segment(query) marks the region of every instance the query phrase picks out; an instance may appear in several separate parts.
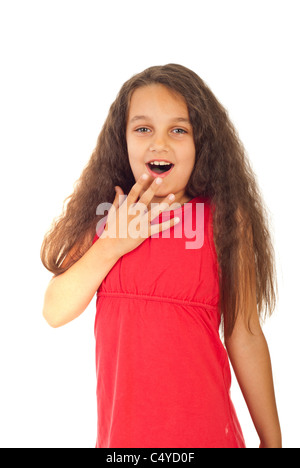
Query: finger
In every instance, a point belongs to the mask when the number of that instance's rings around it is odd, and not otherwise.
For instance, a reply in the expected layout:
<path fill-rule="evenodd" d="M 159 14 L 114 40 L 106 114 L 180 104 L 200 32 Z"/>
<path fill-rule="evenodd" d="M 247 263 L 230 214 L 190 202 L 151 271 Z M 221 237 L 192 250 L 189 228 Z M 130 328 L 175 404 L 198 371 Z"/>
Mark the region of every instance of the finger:
<path fill-rule="evenodd" d="M 119 187 L 117 186 L 115 186 L 115 197 L 112 204 L 115 209 L 117 209 L 119 205 Z"/>
<path fill-rule="evenodd" d="M 147 174 L 143 174 L 132 187 L 128 195 L 128 205 L 130 206 L 131 204 L 136 202 L 139 197 L 141 193 L 148 185 L 150 180 L 151 180 L 149 175 Z"/>
<path fill-rule="evenodd" d="M 151 202 L 151 201 L 160 187 L 163 182 L 163 179 L 159 177 L 156 177 L 146 191 L 143 194 L 140 199 L 140 202 L 144 203 L 148 207 Z"/>
<path fill-rule="evenodd" d="M 122 191 L 119 186 L 116 186 L 114 187 L 116 192 L 115 197 L 112 204 L 109 209 L 107 217 L 107 221 L 110 221 L 114 216 L 116 212 L 119 207 L 120 203 L 119 197 L 120 195 L 120 191 Z"/>
<path fill-rule="evenodd" d="M 175 217 L 170 220 L 165 221 L 161 223 L 155 224 L 149 226 L 150 231 L 150 235 L 156 234 L 172 227 L 176 225 L 180 222 L 180 218 L 179 217 Z"/>
<path fill-rule="evenodd" d="M 127 197 L 127 195 L 125 195 L 123 191 L 119 186 L 115 186 L 116 194 L 115 198 L 113 203 L 117 210 L 120 207 Z"/>
<path fill-rule="evenodd" d="M 164 201 L 158 204 L 154 203 L 152 203 L 149 207 L 149 212 L 148 210 L 149 216 L 149 221 L 151 221 L 157 217 L 161 212 L 167 211 L 171 211 L 170 209 L 170 205 L 172 205 L 172 210 L 174 210 L 181 207 L 180 203 L 173 203 L 175 198 L 174 194 L 170 194 L 163 200 Z"/>

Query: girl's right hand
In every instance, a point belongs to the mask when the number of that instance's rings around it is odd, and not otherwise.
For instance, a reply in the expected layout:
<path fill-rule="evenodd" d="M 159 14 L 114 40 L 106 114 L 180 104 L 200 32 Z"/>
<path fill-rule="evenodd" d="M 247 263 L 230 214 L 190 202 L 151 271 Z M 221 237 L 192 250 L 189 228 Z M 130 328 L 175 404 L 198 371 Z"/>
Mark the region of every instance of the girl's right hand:
<path fill-rule="evenodd" d="M 175 198 L 173 194 L 169 194 L 161 204 L 156 203 L 148 210 L 151 201 L 159 188 L 161 184 L 157 184 L 158 178 L 155 178 L 147 190 L 145 189 L 149 182 L 149 176 L 145 181 L 141 176 L 133 186 L 127 197 L 119 186 L 115 186 L 117 193 L 113 203 L 108 212 L 105 228 L 100 238 L 111 238 L 113 242 L 114 253 L 118 256 L 122 256 L 127 253 L 133 250 L 143 242 L 147 238 L 157 233 L 170 228 L 179 222 L 179 218 L 173 218 L 164 222 L 151 225 L 151 221 L 157 217 L 160 213 L 168 208 Z M 139 197 L 143 189 L 144 191 L 143 196 Z"/>

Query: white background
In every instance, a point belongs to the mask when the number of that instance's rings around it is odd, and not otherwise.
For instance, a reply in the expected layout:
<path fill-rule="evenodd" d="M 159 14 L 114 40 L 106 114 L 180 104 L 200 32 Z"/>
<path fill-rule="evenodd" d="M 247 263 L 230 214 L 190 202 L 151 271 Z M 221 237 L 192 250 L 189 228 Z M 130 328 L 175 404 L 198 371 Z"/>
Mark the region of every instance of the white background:
<path fill-rule="evenodd" d="M 298 1 L 256 0 L 197 0 L 105 1 L 78 0 L 25 1 L 7 0 L 0 3 L 1 86 L 0 90 L 1 172 L 1 231 L 0 420 L 0 447 L 94 447 L 96 439 L 96 410 L 93 324 L 95 311 L 94 299 L 83 315 L 73 322 L 59 329 L 51 329 L 42 318 L 43 295 L 51 275 L 41 264 L 39 254 L 42 239 L 53 218 L 60 213 L 63 201 L 73 190 L 73 186 L 90 156 L 109 109 L 122 84 L 133 75 L 150 66 L 177 63 L 187 66 L 200 75 L 227 109 L 245 145 L 271 217 L 271 225 L 276 251 L 279 288 L 279 300 L 275 313 L 264 327 L 272 358 L 277 400 L 285 447 L 299 447 L 299 323 L 299 152 L 299 30 Z M 259 442 L 239 388 L 233 379 L 232 395 L 248 447 L 257 447 Z"/>

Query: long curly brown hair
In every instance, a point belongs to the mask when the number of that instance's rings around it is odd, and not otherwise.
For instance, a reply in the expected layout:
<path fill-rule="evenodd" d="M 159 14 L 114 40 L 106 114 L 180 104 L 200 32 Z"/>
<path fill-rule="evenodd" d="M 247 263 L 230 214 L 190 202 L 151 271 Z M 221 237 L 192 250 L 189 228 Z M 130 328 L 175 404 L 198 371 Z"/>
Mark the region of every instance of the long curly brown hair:
<path fill-rule="evenodd" d="M 110 109 L 106 120 L 99 135 L 96 147 L 89 161 L 75 185 L 73 193 L 65 200 L 62 214 L 54 220 L 51 227 L 44 237 L 41 249 L 41 259 L 44 266 L 56 275 L 63 273 L 83 255 L 91 245 L 100 217 L 96 215 L 96 207 L 103 202 L 112 203 L 115 197 L 115 185 L 120 186 L 127 195 L 136 182 L 129 162 L 126 138 L 126 127 L 130 101 L 132 94 L 137 88 L 157 83 L 162 84 L 184 97 L 192 124 L 196 151 L 195 165 L 186 188 L 186 194 L 191 197 L 202 196 L 209 197 L 213 208 L 213 232 L 219 267 L 220 293 L 220 313 L 225 325 L 225 336 L 232 333 L 238 311 L 246 316 L 251 307 L 255 306 L 261 319 L 273 312 L 276 302 L 277 283 L 275 265 L 275 257 L 269 228 L 268 213 L 244 148 L 226 110 L 218 101 L 210 89 L 196 73 L 181 65 L 175 64 L 168 64 L 164 66 L 153 66 L 135 75 L 124 83 Z"/>

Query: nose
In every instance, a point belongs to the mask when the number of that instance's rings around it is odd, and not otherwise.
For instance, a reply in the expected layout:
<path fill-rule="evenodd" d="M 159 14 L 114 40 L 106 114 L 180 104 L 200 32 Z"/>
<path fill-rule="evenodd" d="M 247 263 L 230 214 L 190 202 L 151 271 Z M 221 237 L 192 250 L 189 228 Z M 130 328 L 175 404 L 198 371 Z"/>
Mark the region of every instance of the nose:
<path fill-rule="evenodd" d="M 153 152 L 158 152 L 156 153 L 165 152 L 163 151 L 168 152 L 168 149 L 166 147 L 162 146 L 160 147 L 156 145 L 154 146 L 153 144 L 150 148 L 150 151 Z"/>
<path fill-rule="evenodd" d="M 156 138 L 154 142 L 154 139 L 150 145 L 150 151 L 162 152 L 164 151 L 168 152 L 169 150 L 168 146 L 164 139 L 161 136 L 160 138 Z"/>

